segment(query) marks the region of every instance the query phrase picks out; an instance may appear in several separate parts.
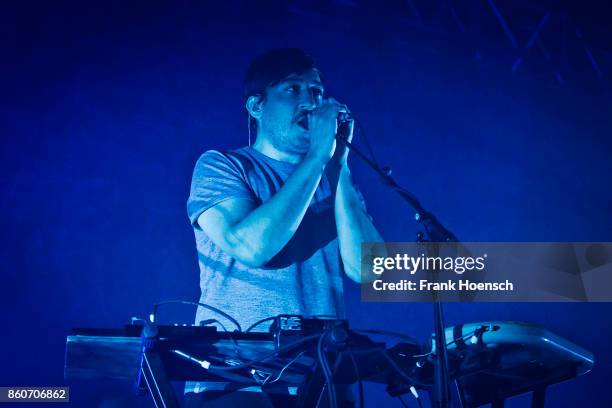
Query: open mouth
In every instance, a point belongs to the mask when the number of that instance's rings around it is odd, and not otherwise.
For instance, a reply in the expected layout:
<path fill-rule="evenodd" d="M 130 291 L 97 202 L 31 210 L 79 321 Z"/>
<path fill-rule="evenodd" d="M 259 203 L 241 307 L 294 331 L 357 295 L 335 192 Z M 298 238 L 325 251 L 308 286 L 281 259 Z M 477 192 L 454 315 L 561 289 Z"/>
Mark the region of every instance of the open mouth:
<path fill-rule="evenodd" d="M 309 130 L 308 115 L 309 114 L 306 114 L 302 116 L 296 121 L 296 124 L 300 127 L 305 130 Z"/>

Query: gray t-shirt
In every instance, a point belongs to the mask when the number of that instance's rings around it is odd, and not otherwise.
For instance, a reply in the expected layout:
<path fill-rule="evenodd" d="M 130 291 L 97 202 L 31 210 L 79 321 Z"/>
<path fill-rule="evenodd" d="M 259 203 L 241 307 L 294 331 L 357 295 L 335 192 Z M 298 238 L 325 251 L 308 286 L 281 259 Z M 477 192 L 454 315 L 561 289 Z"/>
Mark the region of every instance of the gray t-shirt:
<path fill-rule="evenodd" d="M 341 265 L 334 214 L 334 202 L 327 177 L 323 176 L 300 226 L 288 244 L 270 261 L 263 268 L 250 268 L 230 256 L 217 246 L 198 225 L 197 219 L 206 210 L 228 199 L 248 199 L 259 205 L 265 202 L 278 192 L 287 178 L 292 174 L 297 165 L 272 159 L 249 146 L 229 152 L 207 151 L 197 161 L 193 176 L 190 196 L 187 203 L 188 215 L 194 229 L 200 270 L 201 302 L 215 307 L 234 317 L 244 329 L 258 320 L 280 314 L 297 314 L 306 316 L 329 315 L 339 318 L 345 318 Z M 229 330 L 233 330 L 232 324 L 226 319 L 200 307 L 196 315 L 196 324 L 205 319 L 215 318 L 223 322 Z M 268 326 L 262 325 L 258 330 L 265 330 Z"/>

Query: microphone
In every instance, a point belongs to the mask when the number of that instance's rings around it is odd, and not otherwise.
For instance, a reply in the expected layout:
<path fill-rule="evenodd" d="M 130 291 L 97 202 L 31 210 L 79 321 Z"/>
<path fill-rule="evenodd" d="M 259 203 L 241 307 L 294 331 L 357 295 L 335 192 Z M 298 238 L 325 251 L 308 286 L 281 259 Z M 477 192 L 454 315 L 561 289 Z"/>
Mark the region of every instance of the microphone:
<path fill-rule="evenodd" d="M 352 115 L 350 113 L 346 112 L 340 112 L 339 111 L 337 121 L 338 119 L 338 123 L 348 123 L 354 121 L 354 119 Z"/>
<path fill-rule="evenodd" d="M 347 143 L 348 139 L 348 135 L 350 134 L 350 128 L 351 124 L 354 120 L 350 113 L 346 112 L 338 112 L 337 123 L 337 128 L 336 139 L 341 142 Z"/>

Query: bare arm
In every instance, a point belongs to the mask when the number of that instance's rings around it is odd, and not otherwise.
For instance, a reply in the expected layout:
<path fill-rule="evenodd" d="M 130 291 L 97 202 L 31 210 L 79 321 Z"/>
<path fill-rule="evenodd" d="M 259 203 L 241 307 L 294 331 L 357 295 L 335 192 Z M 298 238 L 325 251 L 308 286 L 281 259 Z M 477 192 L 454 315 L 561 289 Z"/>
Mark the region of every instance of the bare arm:
<path fill-rule="evenodd" d="M 340 252 L 347 275 L 355 282 L 362 282 L 362 280 L 371 280 L 370 276 L 362 277 L 361 270 L 361 244 L 364 242 L 382 242 L 383 240 L 379 233 L 373 224 L 372 219 L 367 212 L 363 202 L 359 194 L 352 183 L 348 166 L 344 165 L 338 169 L 335 203 L 335 215 L 339 244 Z"/>
<path fill-rule="evenodd" d="M 257 207 L 251 201 L 240 199 L 226 200 L 202 213 L 198 219 L 198 224 L 218 246 L 234 258 L 251 267 L 259 267 L 263 265 L 281 250 L 291 238 L 297 229 L 306 211 L 318 185 L 325 165 L 323 161 L 315 157 L 306 157 L 298 166 L 293 174 L 288 178 L 283 186 L 271 199 Z"/>
<path fill-rule="evenodd" d="M 312 112 L 310 120 L 311 130 L 309 150 L 294 172 L 275 195 L 266 202 L 257 207 L 251 201 L 242 199 L 227 200 L 203 212 L 198 218 L 198 224 L 218 246 L 234 258 L 251 267 L 260 267 L 276 255 L 289 241 L 295 233 L 305 214 L 317 188 L 326 165 L 334 153 L 335 147 L 336 120 L 338 108 L 335 104 L 325 104 Z"/>
<path fill-rule="evenodd" d="M 345 146 L 340 146 L 335 152 L 328 164 L 326 171 L 331 184 L 335 187 L 335 216 L 340 252 L 346 274 L 355 282 L 369 281 L 374 279 L 374 275 L 362 276 L 361 271 L 361 245 L 365 242 L 382 242 L 383 240 L 373 223 L 372 219 L 367 212 L 361 196 L 352 182 L 347 160 L 349 149 Z M 354 123 L 350 122 L 345 130 L 348 142 L 352 141 Z"/>

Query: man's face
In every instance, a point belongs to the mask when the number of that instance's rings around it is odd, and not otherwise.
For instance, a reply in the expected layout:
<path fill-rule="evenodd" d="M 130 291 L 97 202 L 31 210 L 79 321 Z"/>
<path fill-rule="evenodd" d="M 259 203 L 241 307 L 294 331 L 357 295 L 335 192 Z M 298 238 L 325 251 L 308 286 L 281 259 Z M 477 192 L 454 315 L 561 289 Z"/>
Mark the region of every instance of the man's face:
<path fill-rule="evenodd" d="M 317 70 L 312 69 L 300 74 L 292 74 L 280 82 L 266 89 L 266 97 L 262 105 L 262 115 L 258 127 L 258 137 L 265 137 L 278 150 L 291 154 L 304 154 L 308 151 L 310 143 L 308 128 L 308 117 L 307 113 L 322 104 L 324 89 Z"/>

